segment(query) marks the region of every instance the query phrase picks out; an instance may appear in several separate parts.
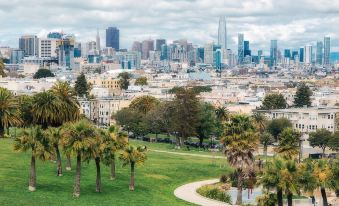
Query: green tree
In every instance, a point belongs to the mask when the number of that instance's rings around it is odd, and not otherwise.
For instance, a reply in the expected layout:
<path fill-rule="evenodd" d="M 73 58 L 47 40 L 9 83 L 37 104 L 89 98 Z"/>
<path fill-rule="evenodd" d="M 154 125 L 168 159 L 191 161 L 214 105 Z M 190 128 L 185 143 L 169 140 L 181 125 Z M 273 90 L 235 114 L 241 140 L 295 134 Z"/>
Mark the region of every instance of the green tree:
<path fill-rule="evenodd" d="M 258 206 L 275 206 L 277 203 L 277 199 L 276 194 L 271 193 L 267 192 L 266 192 L 262 195 L 257 197 L 256 200 Z"/>
<path fill-rule="evenodd" d="M 297 179 L 298 181 L 298 168 L 295 160 L 285 160 L 283 167 L 280 174 L 278 175 L 281 175 L 281 180 L 279 183 L 279 187 L 281 187 L 283 191 L 285 191 L 286 197 L 287 195 L 287 200 L 288 206 L 292 206 L 292 202 L 293 194 L 300 194 L 300 189 Z"/>
<path fill-rule="evenodd" d="M 262 103 L 261 109 L 266 110 L 279 109 L 283 109 L 287 107 L 287 103 L 283 95 L 282 94 L 274 93 L 270 93 L 272 94 L 267 94 L 264 99 Z"/>
<path fill-rule="evenodd" d="M 173 130 L 180 136 L 177 139 L 177 143 L 179 146 L 183 146 L 184 140 L 191 136 L 196 135 L 196 128 L 198 123 L 199 101 L 197 97 L 195 92 L 190 89 L 186 88 L 182 88 L 177 91 L 175 95 L 175 99 L 173 101 L 174 106 L 173 123 Z"/>
<path fill-rule="evenodd" d="M 196 131 L 197 135 L 199 139 L 199 144 L 201 148 L 202 146 L 203 140 L 207 138 L 213 134 L 216 128 L 215 127 L 216 120 L 215 109 L 210 103 L 205 103 L 201 102 L 199 106 L 198 119 L 198 121 Z"/>
<path fill-rule="evenodd" d="M 284 118 L 277 118 L 279 119 L 274 119 L 268 122 L 267 129 L 268 132 L 272 134 L 275 139 L 276 140 L 277 140 L 279 135 L 285 128 L 289 128 L 293 126 L 292 125 L 290 121 L 288 119 Z"/>
<path fill-rule="evenodd" d="M 82 160 L 86 158 L 89 154 L 91 152 L 91 148 L 95 141 L 96 134 L 96 130 L 94 126 L 88 121 L 83 119 L 74 123 L 69 123 L 64 126 L 66 128 L 63 137 L 63 144 L 65 149 L 76 155 L 77 162 L 76 169 L 76 173 L 74 186 L 74 190 L 73 194 L 75 198 L 80 196 L 80 188 L 81 168 L 81 164 Z"/>
<path fill-rule="evenodd" d="M 48 69 L 47 69 L 41 68 L 43 69 L 39 69 L 33 76 L 34 79 L 37 79 L 49 77 L 54 77 L 55 75 Z"/>
<path fill-rule="evenodd" d="M 333 185 L 331 184 L 333 180 L 334 174 L 332 170 L 331 165 L 327 159 L 322 159 L 317 161 L 314 164 L 314 172 L 315 178 L 318 182 L 317 183 L 318 187 L 320 187 L 321 195 L 322 195 L 323 203 L 324 206 L 328 206 L 328 202 L 326 192 L 327 187 L 328 189 L 332 188 Z"/>
<path fill-rule="evenodd" d="M 136 98 L 133 100 L 132 101 L 129 106 L 131 108 L 142 114 L 146 115 L 149 111 L 153 109 L 159 104 L 159 100 L 152 96 L 146 95 L 145 96 L 141 96 Z"/>
<path fill-rule="evenodd" d="M 76 83 L 75 81 L 75 86 L 74 88 L 77 95 L 77 96 L 82 97 L 86 96 L 87 97 L 88 97 L 90 90 L 90 86 L 87 82 L 86 77 L 84 73 L 81 73 L 77 78 Z"/>
<path fill-rule="evenodd" d="M 267 159 L 267 151 L 268 145 L 272 144 L 274 142 L 274 138 L 273 137 L 270 133 L 266 132 L 263 132 L 265 133 L 260 134 L 260 142 L 263 146 L 264 154 L 266 161 Z"/>
<path fill-rule="evenodd" d="M 327 147 L 330 147 L 329 141 L 332 139 L 332 133 L 326 129 L 322 128 L 323 129 L 316 130 L 316 132 L 311 132 L 308 139 L 310 146 L 314 147 L 318 147 L 322 149 L 323 156 L 325 155 L 325 151 Z"/>
<path fill-rule="evenodd" d="M 57 176 L 61 176 L 63 175 L 62 170 L 62 163 L 60 151 L 59 147 L 62 137 L 62 133 L 61 128 L 50 127 L 46 130 L 44 135 L 48 138 L 51 145 L 54 149 L 55 154 L 57 158 Z"/>
<path fill-rule="evenodd" d="M 230 113 L 226 107 L 222 106 L 218 107 L 217 107 L 215 111 L 217 119 L 222 122 L 228 121 L 230 118 Z"/>
<path fill-rule="evenodd" d="M 285 128 L 279 136 L 279 144 L 277 148 L 274 150 L 278 153 L 283 157 L 288 159 L 292 159 L 296 157 L 299 153 L 300 146 L 299 145 L 301 134 L 297 131 L 295 131 L 291 128 Z"/>
<path fill-rule="evenodd" d="M 193 92 L 196 92 L 194 93 L 200 94 L 202 92 L 211 92 L 212 90 L 213 89 L 209 86 L 195 86 L 193 87 L 192 88 Z"/>
<path fill-rule="evenodd" d="M 29 150 L 31 150 L 32 154 L 31 155 L 30 175 L 29 182 L 29 191 L 35 191 L 36 189 L 36 158 L 38 158 L 42 160 L 46 160 L 49 159 L 51 149 L 49 143 L 48 138 L 45 137 L 42 130 L 40 126 L 36 126 L 29 129 L 24 130 L 23 135 L 19 137 L 16 138 L 14 142 L 14 150 L 17 151 L 21 151 L 25 152 Z"/>
<path fill-rule="evenodd" d="M 253 167 L 255 158 L 253 153 L 257 149 L 259 141 L 258 135 L 254 132 L 254 128 L 251 122 L 249 117 L 244 115 L 237 115 L 232 117 L 230 122 L 227 124 L 226 129 L 224 133 L 225 135 L 221 141 L 224 146 L 224 152 L 230 165 L 236 169 L 237 175 L 237 189 L 238 191 L 236 204 L 241 206 L 242 202 L 242 197 L 243 179 L 246 173 L 248 173 Z"/>
<path fill-rule="evenodd" d="M 120 88 L 126 90 L 127 90 L 129 85 L 130 85 L 130 82 L 131 74 L 127 72 L 123 72 L 118 75 Z"/>
<path fill-rule="evenodd" d="M 257 112 L 255 112 L 251 117 L 257 130 L 258 131 L 262 134 L 265 131 L 267 123 L 267 120 L 264 114 Z"/>
<path fill-rule="evenodd" d="M 3 60 L 4 59 L 0 58 L 0 76 L 5 77 L 7 76 L 5 72 L 5 66 L 3 62 Z"/>
<path fill-rule="evenodd" d="M 308 86 L 305 84 L 303 83 L 298 86 L 294 100 L 294 107 L 302 107 L 306 105 L 307 107 L 311 106 L 311 98 L 312 92 Z"/>
<path fill-rule="evenodd" d="M 330 149 L 334 151 L 339 151 L 339 131 L 336 131 L 333 135 L 331 139 L 329 140 L 328 144 Z"/>
<path fill-rule="evenodd" d="M 21 113 L 22 126 L 24 127 L 28 127 L 28 126 L 32 125 L 33 121 L 32 106 L 33 108 L 33 97 L 31 96 L 25 95 L 21 95 L 17 97 L 17 99 Z"/>
<path fill-rule="evenodd" d="M 166 126 L 166 120 L 164 115 L 164 111 L 165 109 L 163 105 L 164 104 L 160 104 L 148 112 L 145 119 L 147 126 L 150 132 L 156 135 L 155 141 L 159 140 L 158 139 L 158 134 L 162 132 L 162 131 L 166 131 L 164 127 Z"/>
<path fill-rule="evenodd" d="M 11 126 L 17 126 L 21 124 L 22 122 L 21 117 L 21 113 L 19 109 L 19 104 L 10 91 L 4 88 L 0 87 L 0 138 L 4 137 L 4 133 L 5 129 L 7 129 Z"/>
<path fill-rule="evenodd" d="M 140 77 L 136 79 L 135 84 L 136 85 L 138 85 L 143 86 L 148 85 L 147 78 L 145 77 Z"/>
<path fill-rule="evenodd" d="M 129 189 L 132 191 L 135 189 L 135 166 L 138 164 L 143 164 L 146 160 L 147 159 L 146 152 L 147 151 L 146 147 L 136 147 L 131 145 L 127 147 L 126 147 L 120 155 L 119 157 L 123 162 L 123 166 L 125 166 L 130 165 L 131 169 L 131 172 Z"/>

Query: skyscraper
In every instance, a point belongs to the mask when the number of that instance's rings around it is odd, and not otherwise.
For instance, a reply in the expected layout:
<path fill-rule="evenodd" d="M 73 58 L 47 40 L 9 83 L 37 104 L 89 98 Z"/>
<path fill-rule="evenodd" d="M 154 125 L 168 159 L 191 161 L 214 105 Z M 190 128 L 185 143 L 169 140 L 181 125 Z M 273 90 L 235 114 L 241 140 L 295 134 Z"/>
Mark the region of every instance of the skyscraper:
<path fill-rule="evenodd" d="M 106 47 L 111 47 L 115 49 L 117 51 L 119 51 L 119 29 L 118 29 L 115 27 L 108 27 L 106 30 Z"/>
<path fill-rule="evenodd" d="M 301 47 L 299 50 L 299 60 L 300 62 L 304 62 L 304 48 Z"/>
<path fill-rule="evenodd" d="M 249 44 L 249 41 L 244 41 L 244 57 L 249 56 L 251 56 L 251 52 Z"/>
<path fill-rule="evenodd" d="M 39 38 L 38 43 L 38 53 L 40 58 L 57 58 L 57 42 L 58 40 L 54 38 Z"/>
<path fill-rule="evenodd" d="M 144 40 L 142 43 L 142 59 L 148 59 L 149 57 L 149 51 L 153 51 L 154 49 L 154 40 L 150 39 L 148 40 Z"/>
<path fill-rule="evenodd" d="M 134 41 L 132 45 L 131 51 L 133 51 L 140 52 L 141 54 L 142 50 L 142 43 L 138 41 Z"/>
<path fill-rule="evenodd" d="M 38 56 L 38 40 L 37 36 L 33 35 L 24 35 L 26 36 L 22 36 L 19 40 L 19 49 L 24 51 L 24 55 L 27 56 Z"/>
<path fill-rule="evenodd" d="M 291 53 L 290 49 L 285 49 L 284 52 L 284 57 L 287 58 L 291 58 Z"/>
<path fill-rule="evenodd" d="M 71 35 L 66 35 L 68 36 L 64 36 L 60 41 L 59 39 L 57 47 L 58 49 L 58 53 L 59 60 L 58 58 L 59 66 L 61 66 L 66 67 L 70 69 L 74 68 L 74 53 L 75 37 Z"/>
<path fill-rule="evenodd" d="M 329 65 L 330 63 L 330 37 L 326 36 L 328 37 L 324 37 L 324 63 L 323 61 L 324 65 Z"/>
<path fill-rule="evenodd" d="M 24 51 L 19 49 L 14 49 L 11 51 L 10 62 L 12 64 L 17 64 L 21 63 L 21 61 L 24 57 Z"/>
<path fill-rule="evenodd" d="M 161 46 L 164 44 L 166 44 L 166 40 L 164 39 L 156 39 L 156 49 L 154 50 L 159 51 L 161 51 Z"/>
<path fill-rule="evenodd" d="M 278 50 L 277 40 L 271 40 L 270 52 L 271 64 L 272 66 L 277 64 Z"/>
<path fill-rule="evenodd" d="M 239 64 L 243 64 L 244 56 L 244 34 L 240 33 L 238 35 L 238 62 Z"/>
<path fill-rule="evenodd" d="M 96 41 L 96 49 L 100 54 L 101 48 L 100 43 L 100 39 L 99 30 L 97 30 Z"/>
<path fill-rule="evenodd" d="M 316 64 L 321 65 L 322 65 L 323 59 L 323 43 L 322 41 L 318 41 L 317 43 L 316 52 Z"/>
<path fill-rule="evenodd" d="M 304 48 L 304 63 L 307 64 L 311 64 L 312 62 L 312 45 L 306 45 Z"/>
<path fill-rule="evenodd" d="M 218 35 L 218 45 L 220 45 L 222 50 L 226 51 L 227 49 L 227 40 L 226 23 L 225 16 L 221 16 L 219 20 Z"/>

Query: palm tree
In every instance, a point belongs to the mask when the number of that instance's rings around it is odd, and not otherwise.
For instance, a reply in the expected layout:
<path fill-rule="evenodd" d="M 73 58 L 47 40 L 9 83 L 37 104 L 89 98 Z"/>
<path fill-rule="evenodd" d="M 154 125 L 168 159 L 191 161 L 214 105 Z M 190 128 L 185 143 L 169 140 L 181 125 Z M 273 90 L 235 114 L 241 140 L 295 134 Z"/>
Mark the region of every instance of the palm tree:
<path fill-rule="evenodd" d="M 9 90 L 8 90 L 4 88 L 0 87 L 0 137 L 1 139 L 4 135 L 4 131 L 10 127 L 10 126 L 19 125 L 23 122 L 22 121 L 20 117 L 21 113 L 19 109 L 19 104 Z"/>
<path fill-rule="evenodd" d="M 259 206 L 275 206 L 277 202 L 277 199 L 276 194 L 270 193 L 266 191 L 263 195 L 259 196 L 256 198 L 257 204 Z"/>
<path fill-rule="evenodd" d="M 40 126 L 36 126 L 31 128 L 24 131 L 22 136 L 21 137 L 17 137 L 14 142 L 14 150 L 26 152 L 26 151 L 31 150 L 32 153 L 31 158 L 30 174 L 29 185 L 29 191 L 35 191 L 36 189 L 36 158 L 43 160 L 49 159 L 51 149 L 49 143 L 48 138 L 45 137 L 42 130 Z"/>
<path fill-rule="evenodd" d="M 124 149 L 119 158 L 123 161 L 123 166 L 125 166 L 130 165 L 131 169 L 131 173 L 129 189 L 132 191 L 135 189 L 135 182 L 134 178 L 135 174 L 135 166 L 138 164 L 143 164 L 147 158 L 146 153 L 146 147 L 137 147 L 137 148 L 131 145 Z"/>
<path fill-rule="evenodd" d="M 261 134 L 260 137 L 260 141 L 263 146 L 264 154 L 266 162 L 267 160 L 267 151 L 268 145 L 272 144 L 274 140 L 273 136 L 269 133 L 267 132 L 265 132 Z"/>
<path fill-rule="evenodd" d="M 288 206 L 292 206 L 292 200 L 293 194 L 299 193 L 299 185 L 297 179 L 298 181 L 298 170 L 297 165 L 295 160 L 287 160 L 285 161 L 284 162 L 283 167 L 281 171 L 281 181 L 279 182 L 279 186 L 284 190 L 287 197 L 287 200 Z"/>
<path fill-rule="evenodd" d="M 281 186 L 280 187 L 281 177 L 281 172 L 283 168 L 284 162 L 284 160 L 280 158 L 275 158 L 271 161 L 267 162 L 265 169 L 259 180 L 259 182 L 264 188 L 268 189 L 275 188 L 277 193 L 277 200 L 278 206 L 283 206 L 283 190 Z"/>
<path fill-rule="evenodd" d="M 226 121 L 228 121 L 230 118 L 230 114 L 227 108 L 223 106 L 221 106 L 217 108 L 216 109 L 215 111 L 217 119 L 223 122 Z"/>
<path fill-rule="evenodd" d="M 295 131 L 291 128 L 285 128 L 279 136 L 279 144 L 275 151 L 279 153 L 279 155 L 288 159 L 290 159 L 294 158 L 299 154 L 299 150 L 300 148 L 299 143 L 301 135 L 298 131 Z"/>
<path fill-rule="evenodd" d="M 49 91 L 45 91 L 35 95 L 33 99 L 32 111 L 33 115 L 33 121 L 38 124 L 42 126 L 45 130 L 48 126 L 59 126 L 62 121 L 63 116 L 62 114 L 61 107 L 61 103 L 56 95 Z"/>
<path fill-rule="evenodd" d="M 57 176 L 62 176 L 62 164 L 61 157 L 60 153 L 59 146 L 62 136 L 61 128 L 49 127 L 45 132 L 46 136 L 50 139 L 50 142 L 53 147 L 54 148 L 57 159 Z"/>
<path fill-rule="evenodd" d="M 74 190 L 73 194 L 76 198 L 80 196 L 80 186 L 81 168 L 81 164 L 82 158 L 87 156 L 91 152 L 91 148 L 94 143 L 94 139 L 96 135 L 96 129 L 91 123 L 86 120 L 81 120 L 74 123 L 69 123 L 65 125 L 66 128 L 63 137 L 63 144 L 65 149 L 73 154 L 75 154 L 77 159 L 76 174 L 74 186 Z"/>
<path fill-rule="evenodd" d="M 252 116 L 251 116 L 255 126 L 256 126 L 257 131 L 259 131 L 261 135 L 265 130 L 266 128 L 267 121 L 266 117 L 262 113 L 256 112 L 255 114 L 254 112 Z"/>
<path fill-rule="evenodd" d="M 236 204 L 241 206 L 242 202 L 242 193 L 243 179 L 247 172 L 252 170 L 254 163 L 255 158 L 253 153 L 257 149 L 258 145 L 258 135 L 253 130 L 253 126 L 248 116 L 240 115 L 232 117 L 226 128 L 225 135 L 221 140 L 224 146 L 224 152 L 231 166 L 232 166 L 236 169 L 238 178 L 237 182 L 237 187 L 238 191 Z"/>
<path fill-rule="evenodd" d="M 326 188 L 331 188 L 332 184 L 331 183 L 334 176 L 333 172 L 331 168 L 331 165 L 328 160 L 324 159 L 320 159 L 322 160 L 319 160 L 314 163 L 314 167 L 313 174 L 315 175 L 317 182 L 317 186 L 320 187 L 321 195 L 322 195 L 323 203 L 324 206 L 328 206 L 328 204 L 326 192 Z"/>

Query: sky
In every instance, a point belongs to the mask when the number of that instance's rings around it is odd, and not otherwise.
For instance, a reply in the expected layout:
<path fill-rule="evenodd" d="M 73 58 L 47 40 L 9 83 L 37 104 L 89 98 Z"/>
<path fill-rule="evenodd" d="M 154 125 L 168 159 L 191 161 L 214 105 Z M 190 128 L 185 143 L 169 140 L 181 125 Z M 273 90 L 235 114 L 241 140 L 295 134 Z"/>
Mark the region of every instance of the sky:
<path fill-rule="evenodd" d="M 105 43 L 105 29 L 109 26 L 117 26 L 120 30 L 120 47 L 129 49 L 134 41 L 140 41 L 150 38 L 165 38 L 170 42 L 177 39 L 186 39 L 196 45 L 203 45 L 212 41 L 217 42 L 218 20 L 221 15 L 226 16 L 227 26 L 227 39 L 228 47 L 235 51 L 237 42 L 237 33 L 244 33 L 245 40 L 250 40 L 250 47 L 254 52 L 262 48 L 268 53 L 271 39 L 277 39 L 279 49 L 289 48 L 294 49 L 308 44 L 315 45 L 317 41 L 322 41 L 325 35 L 331 36 L 331 51 L 339 51 L 339 0 L 198 0 L 0 0 L 0 46 L 18 47 L 18 38 L 25 34 L 35 34 L 42 38 L 52 31 L 62 31 L 69 34 L 74 34 L 79 42 L 84 42 L 94 40 L 98 28 L 100 33 L 102 47 Z"/>

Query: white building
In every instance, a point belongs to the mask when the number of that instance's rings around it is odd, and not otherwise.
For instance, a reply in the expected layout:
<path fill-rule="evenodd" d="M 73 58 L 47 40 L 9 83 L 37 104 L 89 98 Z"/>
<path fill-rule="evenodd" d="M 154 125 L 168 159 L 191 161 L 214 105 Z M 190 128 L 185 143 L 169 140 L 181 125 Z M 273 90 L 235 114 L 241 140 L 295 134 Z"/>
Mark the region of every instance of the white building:
<path fill-rule="evenodd" d="M 312 45 L 306 45 L 304 48 L 304 63 L 307 64 L 311 64 L 312 62 Z"/>
<path fill-rule="evenodd" d="M 38 48 L 39 52 L 38 53 L 40 58 L 57 58 L 57 39 L 51 38 L 39 38 L 38 44 Z"/>

